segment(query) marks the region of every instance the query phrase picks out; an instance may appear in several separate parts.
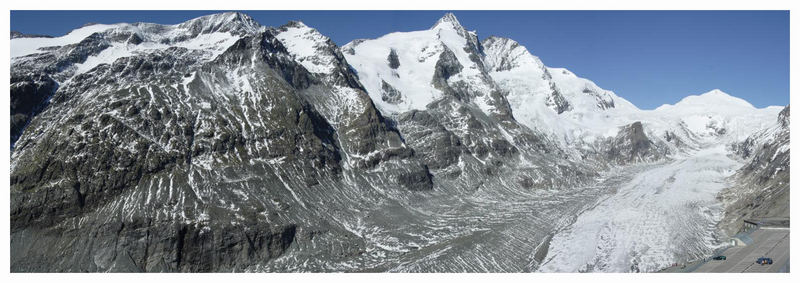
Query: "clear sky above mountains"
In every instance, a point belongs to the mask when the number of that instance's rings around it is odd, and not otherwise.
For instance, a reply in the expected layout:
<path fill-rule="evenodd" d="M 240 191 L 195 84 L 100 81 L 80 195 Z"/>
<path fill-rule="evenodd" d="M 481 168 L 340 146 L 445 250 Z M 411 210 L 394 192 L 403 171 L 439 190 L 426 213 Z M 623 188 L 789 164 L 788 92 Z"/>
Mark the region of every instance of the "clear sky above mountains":
<path fill-rule="evenodd" d="M 757 107 L 789 104 L 789 11 L 453 11 L 465 28 L 477 31 L 480 39 L 493 35 L 512 38 L 526 47 L 549 67 L 564 67 L 631 101 L 642 109 L 652 109 L 666 103 L 673 104 L 688 95 L 703 93 L 717 88 L 748 101 Z M 359 38 L 375 38 L 390 32 L 428 29 L 447 11 L 243 11 L 265 26 L 279 26 L 291 20 L 299 20 L 327 35 L 340 45 Z M 25 33 L 59 36 L 88 23 L 150 22 L 172 24 L 219 11 L 11 11 L 11 29 Z"/>

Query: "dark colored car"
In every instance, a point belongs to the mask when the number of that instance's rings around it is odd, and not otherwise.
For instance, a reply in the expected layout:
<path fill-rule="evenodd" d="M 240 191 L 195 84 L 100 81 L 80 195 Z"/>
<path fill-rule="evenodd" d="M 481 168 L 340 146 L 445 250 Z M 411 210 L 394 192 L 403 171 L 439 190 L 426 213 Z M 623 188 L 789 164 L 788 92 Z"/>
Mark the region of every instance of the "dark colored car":
<path fill-rule="evenodd" d="M 773 262 L 771 258 L 763 257 L 759 258 L 756 261 L 757 264 L 763 264 L 761 265 L 768 264 L 772 264 Z"/>
<path fill-rule="evenodd" d="M 721 256 L 716 256 L 711 259 L 715 260 L 726 260 L 726 256 L 720 255 Z"/>

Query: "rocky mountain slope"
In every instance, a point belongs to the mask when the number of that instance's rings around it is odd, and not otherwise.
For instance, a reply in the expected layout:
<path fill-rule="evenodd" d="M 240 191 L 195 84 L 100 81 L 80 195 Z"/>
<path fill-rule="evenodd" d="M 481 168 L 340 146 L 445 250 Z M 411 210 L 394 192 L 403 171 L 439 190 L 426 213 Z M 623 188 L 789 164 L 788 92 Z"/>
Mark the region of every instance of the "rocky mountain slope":
<path fill-rule="evenodd" d="M 692 155 L 709 146 L 745 143 L 737 152 L 752 151 L 764 131 L 786 135 L 785 169 L 788 188 L 788 109 L 785 128 L 769 127 L 780 108 L 759 109 L 717 90 L 653 110 L 640 110 L 626 100 L 564 69 L 549 68 L 514 40 L 496 37 L 479 40 L 476 32 L 466 30 L 452 14 L 445 15 L 428 30 L 392 33 L 376 39 L 357 40 L 340 47 L 313 28 L 296 21 L 276 28 L 263 26 L 241 13 L 221 13 L 198 18 L 176 25 L 143 23 L 85 26 L 61 37 L 11 36 L 11 270 L 16 271 L 148 271 L 535 271 L 544 262 L 553 235 L 633 176 L 628 173 Z"/>
<path fill-rule="evenodd" d="M 745 165 L 738 170 L 735 176 L 737 181 L 735 186 L 730 187 L 720 195 L 728 211 L 720 225 L 730 234 L 738 233 L 742 226 L 742 220 L 751 219 L 777 218 L 788 219 L 790 215 L 789 205 L 790 193 L 790 140 L 789 136 L 790 118 L 790 109 L 787 105 L 779 114 L 774 125 L 751 135 L 743 142 L 734 144 L 734 152 L 747 161 Z"/>

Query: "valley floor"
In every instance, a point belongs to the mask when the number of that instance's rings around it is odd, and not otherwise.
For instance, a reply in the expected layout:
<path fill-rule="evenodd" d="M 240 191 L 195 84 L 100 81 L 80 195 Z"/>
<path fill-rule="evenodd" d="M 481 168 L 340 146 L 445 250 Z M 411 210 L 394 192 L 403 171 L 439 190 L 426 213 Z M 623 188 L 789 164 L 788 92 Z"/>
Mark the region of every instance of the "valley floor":
<path fill-rule="evenodd" d="M 438 192 L 411 203 L 384 202 L 372 211 L 351 230 L 367 244 L 363 254 L 338 260 L 300 256 L 283 257 L 264 266 L 261 271 L 462 272 L 656 272 L 679 262 L 688 262 L 709 256 L 728 239 L 719 234 L 717 226 L 725 210 L 716 198 L 718 192 L 728 186 L 728 179 L 743 163 L 730 158 L 725 146 L 709 146 L 665 162 L 636 164 L 604 171 L 593 185 L 565 190 L 510 191 L 499 188 L 476 187 L 475 191 L 465 194 Z"/>

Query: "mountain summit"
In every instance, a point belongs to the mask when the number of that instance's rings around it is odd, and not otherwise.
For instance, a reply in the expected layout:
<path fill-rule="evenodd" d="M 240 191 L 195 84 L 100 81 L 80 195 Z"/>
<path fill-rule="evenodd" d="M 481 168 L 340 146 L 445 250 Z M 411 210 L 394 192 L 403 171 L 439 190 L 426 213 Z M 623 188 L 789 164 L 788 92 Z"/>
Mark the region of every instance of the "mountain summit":
<path fill-rule="evenodd" d="M 756 109 L 753 105 L 743 99 L 732 96 L 718 89 L 715 89 L 699 95 L 691 95 L 684 98 L 682 100 L 675 104 L 675 106 L 686 106 L 690 105 L 707 106 L 723 107 L 731 109 L 737 108 Z"/>
<path fill-rule="evenodd" d="M 261 27 L 261 25 L 248 15 L 238 12 L 228 12 L 224 13 L 202 16 L 177 25 L 180 28 L 185 28 L 197 33 L 210 33 L 219 32 L 242 33 L 256 33 Z"/>
<path fill-rule="evenodd" d="M 447 13 L 439 19 L 430 29 L 444 28 L 448 27 L 456 29 L 463 29 L 463 28 L 460 23 L 456 17 L 453 13 Z"/>

